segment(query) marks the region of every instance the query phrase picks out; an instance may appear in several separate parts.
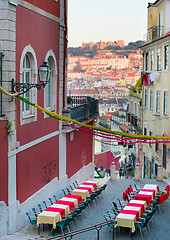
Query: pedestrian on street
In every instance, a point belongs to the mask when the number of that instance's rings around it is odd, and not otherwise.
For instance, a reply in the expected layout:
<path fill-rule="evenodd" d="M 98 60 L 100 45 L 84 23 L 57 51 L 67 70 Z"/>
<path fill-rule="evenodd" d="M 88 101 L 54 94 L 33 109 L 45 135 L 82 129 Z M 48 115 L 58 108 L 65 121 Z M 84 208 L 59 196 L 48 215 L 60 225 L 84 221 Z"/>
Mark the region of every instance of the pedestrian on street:
<path fill-rule="evenodd" d="M 132 178 L 133 167 L 130 160 L 129 160 L 127 164 L 126 165 L 126 178 L 128 178 L 128 177 Z"/>
<path fill-rule="evenodd" d="M 121 166 L 119 169 L 119 174 L 120 180 L 123 174 L 123 170 Z"/>

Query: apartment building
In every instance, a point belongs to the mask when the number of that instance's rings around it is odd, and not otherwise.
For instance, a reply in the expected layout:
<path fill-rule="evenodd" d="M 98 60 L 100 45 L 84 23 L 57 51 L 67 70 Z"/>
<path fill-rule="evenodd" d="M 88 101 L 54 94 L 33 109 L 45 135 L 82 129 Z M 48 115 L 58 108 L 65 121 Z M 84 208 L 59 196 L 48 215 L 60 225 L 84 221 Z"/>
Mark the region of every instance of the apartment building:
<path fill-rule="evenodd" d="M 140 78 L 135 85 L 130 87 L 129 96 L 129 108 L 126 116 L 126 120 L 128 123 L 128 132 L 131 134 L 136 134 L 134 135 L 140 134 L 141 136 L 142 132 L 142 126 L 143 122 L 142 115 L 142 85 L 141 78 Z M 136 160 L 138 159 L 138 162 L 140 162 L 142 166 L 143 165 L 141 152 L 142 145 L 140 144 L 135 144 L 130 147 L 133 149 L 131 149 Z"/>
<path fill-rule="evenodd" d="M 143 51 L 143 97 L 142 105 L 143 117 L 143 134 L 145 135 L 170 136 L 170 81 L 169 83 L 170 75 L 169 53 L 170 37 L 170 0 L 157 0 L 152 4 L 148 3 L 148 20 L 147 33 L 145 36 L 145 44 L 141 48 Z M 166 143 L 159 143 L 155 144 L 144 145 L 142 150 L 143 160 L 143 176 L 147 178 L 154 178 L 157 174 L 157 170 L 159 165 L 163 165 L 163 174 L 166 178 L 170 176 L 170 144 Z"/>

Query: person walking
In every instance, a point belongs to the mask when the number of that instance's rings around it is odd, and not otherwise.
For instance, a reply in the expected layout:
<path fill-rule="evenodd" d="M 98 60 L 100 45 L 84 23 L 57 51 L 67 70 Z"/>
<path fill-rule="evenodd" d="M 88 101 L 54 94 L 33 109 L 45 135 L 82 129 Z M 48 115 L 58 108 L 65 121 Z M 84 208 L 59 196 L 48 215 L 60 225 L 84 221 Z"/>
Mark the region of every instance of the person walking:
<path fill-rule="evenodd" d="M 120 180 L 123 174 L 123 170 L 121 166 L 119 169 L 119 174 Z"/>
<path fill-rule="evenodd" d="M 133 167 L 130 160 L 129 160 L 126 165 L 126 178 L 130 177 L 131 179 L 132 177 Z"/>

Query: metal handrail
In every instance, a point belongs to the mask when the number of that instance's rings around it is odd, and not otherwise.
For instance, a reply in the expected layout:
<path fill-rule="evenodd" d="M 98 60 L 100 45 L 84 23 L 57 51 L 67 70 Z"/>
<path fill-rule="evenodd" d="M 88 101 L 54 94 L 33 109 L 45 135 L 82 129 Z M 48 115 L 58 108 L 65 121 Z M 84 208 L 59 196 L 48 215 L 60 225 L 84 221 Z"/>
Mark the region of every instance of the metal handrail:
<path fill-rule="evenodd" d="M 164 26 L 163 26 L 157 25 L 159 26 L 153 26 L 149 28 L 147 32 L 144 36 L 144 41 L 147 42 L 153 41 L 158 39 L 159 38 L 163 36 L 164 28 Z"/>
<path fill-rule="evenodd" d="M 71 96 L 73 100 L 72 103 L 72 105 L 70 115 L 71 118 L 76 120 L 79 121 L 87 120 L 92 117 L 97 115 L 99 111 L 98 110 L 98 101 L 97 99 L 86 96 Z"/>
<path fill-rule="evenodd" d="M 52 239 L 59 240 L 63 240 L 63 237 L 66 240 L 67 240 L 68 237 L 70 237 L 70 240 L 72 239 L 72 237 L 78 234 L 79 234 L 89 231 L 96 229 L 97 231 L 97 240 L 99 240 L 99 232 L 103 226 L 105 226 L 109 224 L 116 224 L 114 223 L 116 222 L 112 220 L 108 220 L 110 221 L 107 221 L 94 225 L 81 229 L 67 233 L 54 237 L 56 236 L 46 239 L 49 240 L 54 240 Z M 113 226 L 113 240 L 114 240 L 114 225 Z"/>

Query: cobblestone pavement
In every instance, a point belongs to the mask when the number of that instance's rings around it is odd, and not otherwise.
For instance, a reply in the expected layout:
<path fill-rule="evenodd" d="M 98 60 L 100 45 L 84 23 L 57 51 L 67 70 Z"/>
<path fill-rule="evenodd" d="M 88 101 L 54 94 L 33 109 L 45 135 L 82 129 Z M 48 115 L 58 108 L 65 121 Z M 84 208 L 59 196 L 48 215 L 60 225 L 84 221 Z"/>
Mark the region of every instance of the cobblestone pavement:
<path fill-rule="evenodd" d="M 104 221 L 103 214 L 105 214 L 107 210 L 111 211 L 112 205 L 112 200 L 117 202 L 117 198 L 122 198 L 122 194 L 125 189 L 130 185 L 134 186 L 134 179 L 117 179 L 114 183 L 107 178 L 104 179 L 100 179 L 102 185 L 107 181 L 107 187 L 105 191 L 103 191 L 101 195 L 96 198 L 96 201 L 90 204 L 90 208 L 86 208 L 81 214 L 78 218 L 78 223 L 75 222 L 73 227 L 72 224 L 70 227 L 72 231 L 83 228 L 100 223 Z M 170 235 L 170 197 L 161 208 L 161 212 L 157 211 L 152 219 L 152 224 L 149 224 L 148 228 L 148 234 L 144 233 L 144 238 L 147 240 L 155 239 L 153 240 L 167 240 Z M 13 235 L 11 235 L 0 237 L 0 240 L 21 240 L 48 239 L 51 235 L 49 229 L 45 227 L 45 231 L 41 231 L 39 236 L 37 233 L 37 227 L 35 226 L 28 225 L 19 232 L 18 232 Z M 129 229 L 124 228 L 119 231 L 116 227 L 115 232 L 115 239 L 121 240 L 128 239 L 132 239 L 136 240 L 141 239 L 140 233 L 136 230 L 134 234 L 129 235 Z M 72 240 L 97 240 L 97 233 L 96 229 L 73 237 Z M 156 180 L 150 179 L 145 179 L 138 182 L 135 182 L 138 187 L 142 187 L 146 183 L 154 184 L 158 184 L 160 188 L 164 188 L 167 184 L 169 180 L 160 182 Z M 100 230 L 100 240 L 113 240 L 113 230 L 106 226 Z M 59 233 L 56 233 L 56 237 Z"/>

